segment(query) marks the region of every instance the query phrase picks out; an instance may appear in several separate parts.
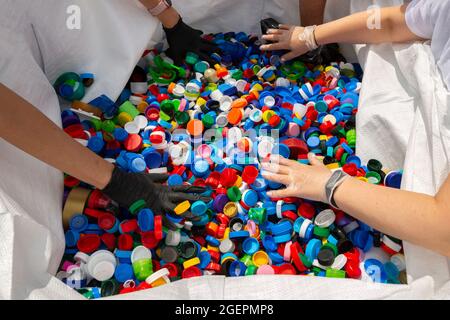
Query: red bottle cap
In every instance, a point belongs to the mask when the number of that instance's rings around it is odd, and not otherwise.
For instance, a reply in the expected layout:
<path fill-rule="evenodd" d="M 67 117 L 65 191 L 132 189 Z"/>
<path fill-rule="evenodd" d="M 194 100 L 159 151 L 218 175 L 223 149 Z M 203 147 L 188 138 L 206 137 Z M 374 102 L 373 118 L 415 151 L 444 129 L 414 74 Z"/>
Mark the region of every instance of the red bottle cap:
<path fill-rule="evenodd" d="M 312 220 L 315 215 L 315 209 L 313 205 L 309 203 L 305 202 L 304 202 L 299 206 L 298 210 L 298 214 L 303 217 L 308 219 Z"/>
<path fill-rule="evenodd" d="M 107 212 L 94 209 L 89 208 L 85 208 L 84 213 L 86 215 L 90 217 L 95 219 L 99 219 L 102 215 L 107 214 Z"/>
<path fill-rule="evenodd" d="M 352 261 L 348 261 L 344 268 L 348 277 L 354 279 L 360 279 L 361 277 L 361 271 L 359 267 L 359 262 Z"/>
<path fill-rule="evenodd" d="M 116 238 L 114 234 L 113 234 L 106 233 L 101 236 L 101 240 L 111 252 L 112 251 L 116 248 Z"/>
<path fill-rule="evenodd" d="M 137 152 L 141 149 L 143 141 L 141 136 L 137 134 L 129 134 L 125 141 L 124 142 L 124 146 L 127 151 L 133 152 Z"/>
<path fill-rule="evenodd" d="M 122 231 L 122 233 L 131 233 L 135 232 L 138 228 L 138 224 L 136 219 L 132 219 L 130 220 L 125 220 L 120 224 L 120 228 Z"/>
<path fill-rule="evenodd" d="M 166 263 L 163 267 L 169 270 L 169 276 L 170 278 L 177 277 L 179 273 L 179 270 L 176 264 L 172 263 Z"/>
<path fill-rule="evenodd" d="M 150 232 L 145 232 L 141 233 L 141 239 L 142 243 L 145 247 L 149 249 L 153 249 L 156 248 L 160 241 L 156 239 L 155 234 L 153 231 L 148 231 Z"/>
<path fill-rule="evenodd" d="M 64 181 L 64 186 L 68 188 L 73 188 L 79 185 L 81 181 L 71 176 L 65 176 Z"/>
<path fill-rule="evenodd" d="M 160 215 L 154 217 L 154 228 L 155 238 L 158 240 L 162 240 L 163 238 L 163 229 L 162 216 Z"/>
<path fill-rule="evenodd" d="M 276 274 L 280 274 L 295 275 L 297 274 L 297 272 L 292 264 L 288 264 L 286 263 L 279 266 L 272 266 L 274 269 Z"/>
<path fill-rule="evenodd" d="M 182 278 L 185 279 L 189 278 L 202 276 L 202 272 L 198 267 L 194 266 L 188 268 L 184 270 L 183 270 L 182 274 Z"/>
<path fill-rule="evenodd" d="M 209 255 L 210 254 L 212 261 L 213 261 L 217 263 L 220 261 L 221 254 L 219 253 L 221 252 L 216 251 L 208 250 Z"/>
<path fill-rule="evenodd" d="M 77 247 L 81 252 L 88 254 L 90 254 L 97 250 L 100 246 L 101 242 L 100 236 L 99 236 L 95 234 L 88 234 L 84 235 L 81 235 L 80 239 L 78 240 Z"/>
<path fill-rule="evenodd" d="M 128 234 L 121 234 L 118 239 L 118 248 L 121 250 L 127 251 L 131 251 L 133 248 L 133 244 L 134 242 L 132 236 Z"/>
<path fill-rule="evenodd" d="M 212 271 L 219 272 L 221 271 L 221 265 L 217 263 L 213 262 L 209 263 L 211 264 L 208 264 L 206 268 L 204 269 Z"/>
<path fill-rule="evenodd" d="M 234 185 L 237 179 L 237 174 L 235 170 L 228 168 L 227 168 L 223 170 L 221 174 L 220 181 L 221 185 L 226 188 L 230 187 Z"/>
<path fill-rule="evenodd" d="M 151 285 L 144 281 L 143 282 L 142 281 L 136 289 L 137 291 L 151 289 L 152 287 Z"/>
<path fill-rule="evenodd" d="M 256 167 L 252 166 L 246 166 L 243 171 L 242 174 L 242 180 L 248 184 L 250 184 L 249 185 L 254 183 L 259 174 L 259 170 Z"/>
<path fill-rule="evenodd" d="M 282 216 L 285 218 L 290 219 L 288 220 L 295 221 L 298 217 L 298 216 L 295 212 L 291 211 L 284 211 L 286 212 L 282 212 Z"/>
<path fill-rule="evenodd" d="M 100 228 L 106 231 L 110 230 L 114 227 L 116 223 L 116 219 L 112 214 L 106 213 L 105 213 L 98 218 L 98 224 Z"/>
<path fill-rule="evenodd" d="M 97 190 L 92 191 L 88 199 L 88 207 L 94 209 L 100 209 L 108 207 L 111 202 L 111 201 L 107 196 L 103 194 L 100 190 L 96 189 Z"/>

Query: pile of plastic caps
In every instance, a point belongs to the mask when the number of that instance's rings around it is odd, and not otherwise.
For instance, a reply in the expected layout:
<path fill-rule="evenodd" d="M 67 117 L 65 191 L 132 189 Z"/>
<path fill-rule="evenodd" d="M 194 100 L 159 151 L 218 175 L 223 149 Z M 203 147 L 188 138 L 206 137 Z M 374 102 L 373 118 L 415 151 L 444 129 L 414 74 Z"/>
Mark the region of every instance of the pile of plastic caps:
<path fill-rule="evenodd" d="M 176 215 L 164 214 L 177 230 L 163 225 L 162 217 L 146 207 L 145 201 L 138 201 L 129 208 L 121 208 L 98 191 L 69 176 L 65 178 L 65 199 L 77 188 L 89 189 L 89 196 L 82 210 L 71 216 L 66 231 L 66 251 L 57 277 L 86 297 L 92 299 L 156 287 L 176 280 L 205 275 L 241 276 L 279 274 L 359 279 L 383 283 L 405 283 L 406 273 L 401 241 L 385 235 L 325 204 L 294 198 L 270 199 L 265 191 L 283 188 L 280 184 L 267 181 L 260 176 L 260 162 L 275 153 L 308 165 L 307 153 L 314 152 L 331 169 L 341 169 L 352 176 L 369 183 L 399 188 L 402 172 L 384 171 L 380 161 L 372 160 L 365 166 L 355 154 L 355 115 L 357 111 L 362 72 L 359 65 L 342 63 L 316 66 L 305 64 L 298 60 L 281 65 L 278 53 L 260 53 L 258 38 L 241 33 L 228 33 L 209 36 L 224 52 L 210 56 L 218 63 L 212 66 L 189 53 L 183 67 L 174 66 L 164 54 L 153 51 L 146 52 L 119 99 L 115 102 L 103 95 L 88 103 L 80 102 L 85 90 L 95 81 L 92 74 L 65 73 L 54 85 L 61 97 L 72 102 L 72 109 L 62 112 L 63 128 L 68 134 L 91 150 L 124 170 L 132 172 L 169 173 L 168 186 L 188 184 L 209 187 L 212 202 L 181 203 L 176 209 Z"/>

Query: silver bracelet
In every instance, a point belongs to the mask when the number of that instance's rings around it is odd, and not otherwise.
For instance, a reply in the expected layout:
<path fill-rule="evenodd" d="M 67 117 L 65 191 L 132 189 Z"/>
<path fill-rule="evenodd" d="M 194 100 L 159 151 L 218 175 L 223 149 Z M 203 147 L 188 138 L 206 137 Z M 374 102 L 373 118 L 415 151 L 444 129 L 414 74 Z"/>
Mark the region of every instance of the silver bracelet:
<path fill-rule="evenodd" d="M 329 205 L 336 209 L 339 209 L 337 205 L 334 200 L 334 194 L 337 189 L 349 176 L 344 171 L 340 170 L 335 170 L 332 174 L 325 186 L 325 194 Z"/>
<path fill-rule="evenodd" d="M 311 51 L 316 49 L 319 47 L 316 41 L 314 33 L 317 27 L 318 26 L 315 25 L 311 26 L 305 27 L 303 33 L 299 35 L 299 40 L 306 43 L 307 48 Z"/>

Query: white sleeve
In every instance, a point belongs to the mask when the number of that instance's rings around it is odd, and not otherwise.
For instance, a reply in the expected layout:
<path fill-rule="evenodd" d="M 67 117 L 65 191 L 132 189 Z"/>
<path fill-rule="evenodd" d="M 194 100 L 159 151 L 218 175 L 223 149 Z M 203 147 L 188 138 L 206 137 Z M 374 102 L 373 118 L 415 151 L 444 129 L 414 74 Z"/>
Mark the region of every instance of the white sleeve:
<path fill-rule="evenodd" d="M 2 45 L 0 48 L 0 83 L 7 87 L 36 107 L 55 123 L 60 124 L 60 110 L 58 98 L 55 91 L 42 70 L 38 62 L 36 62 L 29 44 L 23 35 L 5 27 L 0 26 L 0 42 Z"/>
<path fill-rule="evenodd" d="M 410 30 L 415 34 L 420 37 L 426 39 L 431 39 L 433 35 L 434 30 L 437 19 L 441 12 L 442 3 L 444 3 L 448 0 L 413 0 L 408 6 L 406 10 L 405 16 L 407 25 Z"/>

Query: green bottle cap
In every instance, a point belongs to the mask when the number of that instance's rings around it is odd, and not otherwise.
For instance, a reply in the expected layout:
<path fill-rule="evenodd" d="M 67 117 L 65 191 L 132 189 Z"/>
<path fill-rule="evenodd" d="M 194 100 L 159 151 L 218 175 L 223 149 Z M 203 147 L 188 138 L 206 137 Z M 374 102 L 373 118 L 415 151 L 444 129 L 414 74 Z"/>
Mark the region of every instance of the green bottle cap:
<path fill-rule="evenodd" d="M 192 52 L 188 52 L 185 60 L 188 65 L 194 65 L 198 62 L 199 58 L 200 57 L 196 54 Z"/>
<path fill-rule="evenodd" d="M 134 121 L 134 118 L 140 114 L 139 110 L 129 101 L 125 101 L 119 108 L 119 110 L 118 114 L 122 113 L 123 112 L 128 113 L 132 118 Z"/>
<path fill-rule="evenodd" d="M 343 270 L 338 270 L 329 268 L 329 269 L 326 270 L 326 277 L 331 278 L 345 278 L 346 276 L 346 272 Z"/>
<path fill-rule="evenodd" d="M 235 186 L 233 186 L 227 190 L 227 195 L 231 202 L 238 202 L 241 200 L 242 196 L 242 194 L 239 188 Z"/>
<path fill-rule="evenodd" d="M 215 119 L 210 115 L 206 114 L 202 119 L 203 125 L 204 123 L 205 128 L 210 128 L 214 125 L 215 121 Z"/>
<path fill-rule="evenodd" d="M 381 177 L 379 173 L 378 172 L 370 171 L 366 173 L 366 178 L 367 178 L 369 183 L 375 184 L 379 184 L 381 181 Z"/>
<path fill-rule="evenodd" d="M 139 281 L 145 281 L 153 272 L 152 260 L 150 259 L 140 259 L 142 260 L 135 261 L 132 266 L 133 268 L 134 273 L 136 277 Z"/>
<path fill-rule="evenodd" d="M 249 276 L 257 274 L 256 273 L 258 268 L 254 265 L 251 265 L 247 267 L 245 274 L 245 276 Z"/>
<path fill-rule="evenodd" d="M 266 220 L 267 217 L 266 210 L 265 208 L 251 208 L 249 211 L 248 216 L 250 219 L 254 221 L 260 223 L 258 224 L 263 224 Z"/>
<path fill-rule="evenodd" d="M 116 127 L 115 123 L 111 120 L 104 120 L 102 124 L 102 130 L 109 133 L 113 133 Z"/>
<path fill-rule="evenodd" d="M 316 226 L 314 226 L 314 235 L 315 235 L 320 238 L 328 238 L 330 232 L 328 228 L 323 228 Z"/>
<path fill-rule="evenodd" d="M 139 211 L 147 207 L 146 201 L 141 199 L 137 201 L 130 206 L 129 210 L 132 215 L 136 215 Z"/>

